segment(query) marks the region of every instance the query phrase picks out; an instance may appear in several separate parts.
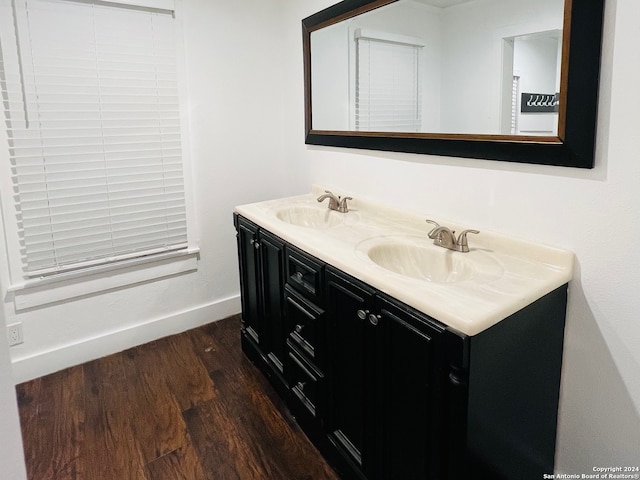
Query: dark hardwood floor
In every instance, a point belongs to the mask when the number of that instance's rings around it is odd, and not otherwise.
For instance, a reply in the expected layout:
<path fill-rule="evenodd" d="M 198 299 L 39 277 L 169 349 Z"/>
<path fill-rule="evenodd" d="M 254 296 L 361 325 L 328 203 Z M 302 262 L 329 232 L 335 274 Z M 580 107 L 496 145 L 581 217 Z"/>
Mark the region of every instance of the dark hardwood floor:
<path fill-rule="evenodd" d="M 240 316 L 235 316 L 211 324 L 18 385 L 17 390 L 28 476 L 32 480 L 153 480 L 300 479 L 317 480 L 338 478 L 301 431 L 278 397 L 260 373 L 242 354 L 240 346 Z"/>

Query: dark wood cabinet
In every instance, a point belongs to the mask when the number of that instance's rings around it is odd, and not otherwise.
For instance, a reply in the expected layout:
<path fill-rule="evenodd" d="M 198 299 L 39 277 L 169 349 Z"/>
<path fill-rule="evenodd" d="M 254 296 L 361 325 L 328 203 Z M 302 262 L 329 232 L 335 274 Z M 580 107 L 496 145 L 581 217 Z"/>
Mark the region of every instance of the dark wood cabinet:
<path fill-rule="evenodd" d="M 336 449 L 368 479 L 398 478 L 440 478 L 443 424 L 440 410 L 445 386 L 447 359 L 443 347 L 444 327 L 426 316 L 380 293 L 338 270 L 327 268 L 327 300 L 328 332 L 331 339 L 329 355 L 331 360 L 327 375 L 330 403 L 327 415 L 328 434 Z"/>
<path fill-rule="evenodd" d="M 258 226 L 238 216 L 234 216 L 237 233 L 237 239 L 239 262 L 239 272 L 241 288 L 242 322 L 243 333 L 259 346 L 261 342 L 260 333 L 262 329 L 261 299 L 259 289 L 261 285 L 258 234 Z"/>
<path fill-rule="evenodd" d="M 284 244 L 281 240 L 261 229 L 259 237 L 259 242 L 262 288 L 263 313 L 262 328 L 267 337 L 267 356 L 273 364 L 279 371 L 283 372 L 284 361 L 286 357 L 285 340 L 285 326 L 283 318 L 283 306 L 282 289 L 284 274 L 283 264 Z"/>
<path fill-rule="evenodd" d="M 464 480 L 471 478 L 533 480 L 553 471 L 567 288 L 566 284 L 475 336 L 464 335 L 286 242 L 236 214 L 243 315 L 242 349 L 272 381 L 303 429 L 344 479 L 377 480 L 395 479 Z"/>
<path fill-rule="evenodd" d="M 373 433 L 376 426 L 374 415 L 376 399 L 373 386 L 376 345 L 374 328 L 369 328 L 368 316 L 374 305 L 374 290 L 353 279 L 329 269 L 327 273 L 327 310 L 329 347 L 329 358 L 327 375 L 328 403 L 326 426 L 329 439 L 337 450 L 355 470 L 362 473 L 364 478 L 372 478 L 376 470 L 375 457 L 375 439 Z"/>
<path fill-rule="evenodd" d="M 284 242 L 274 235 L 243 218 L 238 216 L 236 221 L 241 287 L 242 318 L 244 335 L 243 340 L 252 342 L 266 358 L 276 374 L 284 381 L 284 364 L 287 356 L 286 345 L 286 332 L 283 311 L 284 259 Z"/>
<path fill-rule="evenodd" d="M 442 413 L 445 381 L 449 372 L 444 342 L 445 329 L 441 324 L 380 294 L 376 299 L 378 349 L 376 370 L 379 402 L 375 415 L 379 420 L 381 432 L 381 449 L 376 453 L 382 464 L 379 470 L 385 473 L 378 478 L 441 478 L 443 433 Z"/>

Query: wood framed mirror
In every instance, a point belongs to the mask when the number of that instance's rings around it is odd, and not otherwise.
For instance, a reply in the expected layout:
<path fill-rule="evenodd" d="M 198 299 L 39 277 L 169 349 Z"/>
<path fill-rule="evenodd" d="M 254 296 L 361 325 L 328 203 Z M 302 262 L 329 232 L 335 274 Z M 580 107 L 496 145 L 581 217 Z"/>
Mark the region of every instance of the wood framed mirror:
<path fill-rule="evenodd" d="M 345 0 L 304 19 L 302 23 L 303 37 L 305 97 L 305 140 L 306 144 L 587 168 L 593 168 L 594 159 L 604 0 Z"/>

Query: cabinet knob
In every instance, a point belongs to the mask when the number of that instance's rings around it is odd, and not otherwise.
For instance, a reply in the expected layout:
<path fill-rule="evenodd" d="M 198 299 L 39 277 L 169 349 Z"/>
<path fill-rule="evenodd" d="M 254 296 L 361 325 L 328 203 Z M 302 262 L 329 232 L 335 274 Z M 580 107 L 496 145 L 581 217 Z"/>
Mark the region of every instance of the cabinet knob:
<path fill-rule="evenodd" d="M 366 319 L 369 312 L 368 310 L 363 310 L 361 309 L 357 311 L 357 315 L 360 320 L 364 320 Z"/>
<path fill-rule="evenodd" d="M 301 333 L 302 329 L 303 329 L 303 325 L 297 324 L 295 327 L 295 332 L 297 333 Z"/>
<path fill-rule="evenodd" d="M 303 391 L 305 387 L 306 383 L 301 381 L 299 381 L 296 386 L 297 386 L 300 391 Z"/>
<path fill-rule="evenodd" d="M 371 325 L 376 326 L 378 325 L 382 317 L 381 316 L 381 315 L 370 314 L 368 318 Z"/>
<path fill-rule="evenodd" d="M 256 250 L 260 248 L 260 243 L 258 241 L 255 241 L 254 240 L 253 245 Z"/>

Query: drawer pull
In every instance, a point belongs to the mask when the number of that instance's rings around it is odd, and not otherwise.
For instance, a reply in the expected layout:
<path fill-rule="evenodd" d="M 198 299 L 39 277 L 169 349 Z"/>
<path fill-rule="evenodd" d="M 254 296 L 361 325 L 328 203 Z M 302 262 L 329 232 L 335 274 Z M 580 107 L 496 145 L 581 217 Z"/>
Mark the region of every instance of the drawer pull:
<path fill-rule="evenodd" d="M 369 317 L 369 321 L 371 325 L 376 326 L 378 325 L 382 317 L 380 315 L 370 314 Z"/>
<path fill-rule="evenodd" d="M 361 309 L 357 311 L 357 315 L 360 320 L 365 320 L 367 317 L 370 311 Z"/>

